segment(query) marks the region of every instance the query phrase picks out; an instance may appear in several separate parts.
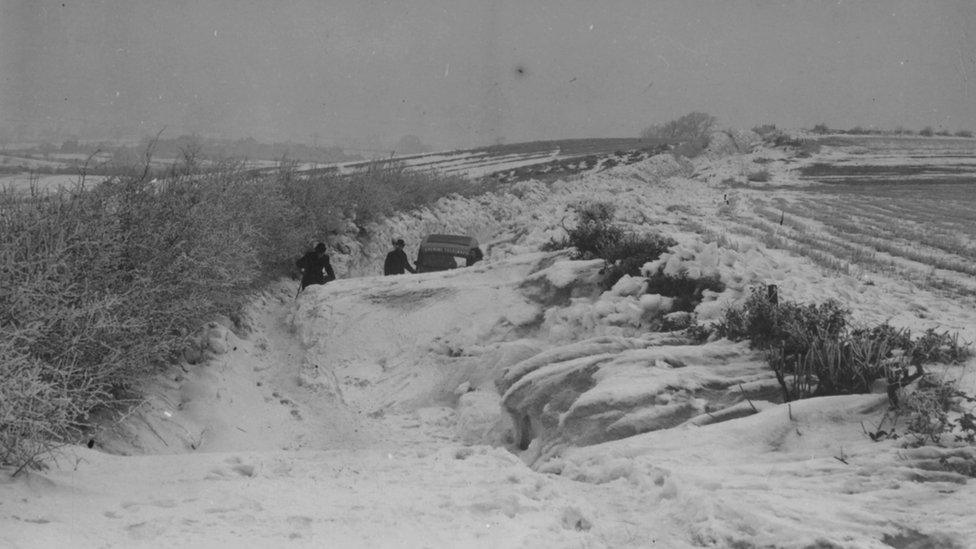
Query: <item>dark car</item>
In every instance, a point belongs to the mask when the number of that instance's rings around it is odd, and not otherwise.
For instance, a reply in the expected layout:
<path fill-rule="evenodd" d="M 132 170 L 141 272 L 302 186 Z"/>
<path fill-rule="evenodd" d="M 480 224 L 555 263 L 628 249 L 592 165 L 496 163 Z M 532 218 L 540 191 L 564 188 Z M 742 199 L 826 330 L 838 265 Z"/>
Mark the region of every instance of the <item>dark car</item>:
<path fill-rule="evenodd" d="M 483 258 L 483 254 L 476 239 L 468 236 L 437 234 L 432 234 L 427 236 L 421 241 L 416 262 L 417 272 L 429 272 L 453 269 L 459 266 L 458 260 L 463 260 L 463 266 L 470 266 Z"/>

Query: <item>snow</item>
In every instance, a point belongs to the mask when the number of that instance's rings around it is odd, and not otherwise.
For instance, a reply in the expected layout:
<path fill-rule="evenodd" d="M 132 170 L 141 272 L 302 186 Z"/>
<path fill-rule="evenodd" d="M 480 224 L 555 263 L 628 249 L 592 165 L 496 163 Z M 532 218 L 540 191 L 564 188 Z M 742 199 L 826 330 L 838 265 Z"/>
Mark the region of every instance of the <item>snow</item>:
<path fill-rule="evenodd" d="M 392 158 L 400 165 L 408 169 L 421 170 L 435 169 L 439 172 L 477 179 L 498 172 L 545 163 L 562 159 L 570 159 L 580 155 L 568 155 L 557 148 L 550 151 L 538 151 L 500 155 L 488 152 L 456 151 L 443 151 Z M 344 174 L 352 173 L 370 164 L 362 161 L 318 165 L 302 165 L 297 169 L 306 170 L 326 166 L 334 167 Z"/>
<path fill-rule="evenodd" d="M 32 188 L 46 192 L 61 189 L 71 190 L 77 187 L 81 181 L 81 177 L 77 175 L 48 175 L 28 174 L 0 175 L 0 190 L 9 190 L 15 192 L 30 192 Z M 90 188 L 105 180 L 105 176 L 89 176 L 84 177 L 85 186 Z"/>
<path fill-rule="evenodd" d="M 716 153 L 691 165 L 663 156 L 547 186 L 526 181 L 505 196 L 445 200 L 418 212 L 403 213 L 375 227 L 372 241 L 342 240 L 347 252 L 332 256 L 341 279 L 294 296 L 294 283 L 282 280 L 255 297 L 246 315 L 249 333 L 235 333 L 225 321 L 203 326 L 189 362 L 174 366 L 146 385 L 146 400 L 121 423 L 108 425 L 94 436 L 94 448 L 67 446 L 49 470 L 0 479 L 0 546 L 19 547 L 722 547 L 968 547 L 976 543 L 976 491 L 970 478 L 939 465 L 975 459 L 972 448 L 905 447 L 900 439 L 874 442 L 863 432 L 877 425 L 888 404 L 884 394 L 826 397 L 781 404 L 773 374 L 746 344 L 717 340 L 695 346 L 677 334 L 648 332 L 647 324 L 672 312 L 672 299 L 645 293 L 642 277 L 625 277 L 607 292 L 598 285 L 603 261 L 570 261 L 565 252 L 539 252 L 540 246 L 559 236 L 574 207 L 595 197 L 617 204 L 619 221 L 626 229 L 663 231 L 680 243 L 643 271 L 719 276 L 727 289 L 709 293 L 695 311 L 700 321 L 714 321 L 755 284 L 776 283 L 783 298 L 807 303 L 839 298 L 862 320 L 960 331 L 963 339 L 976 340 L 976 315 L 969 304 L 878 273 L 869 279 L 826 272 L 804 259 L 745 238 L 734 249 L 704 242 L 682 222 L 696 218 L 720 230 L 736 219 L 720 180 L 741 172 L 743 155 L 723 157 Z M 472 234 L 487 244 L 485 261 L 468 269 L 390 277 L 374 276 L 392 235 L 404 236 L 412 246 L 433 229 Z M 975 391 L 976 375 L 971 367 L 944 370 Z M 792 177 L 785 165 L 773 167 L 782 181 Z M 749 192 L 742 191 L 741 212 L 749 207 Z M 779 151 L 744 153 L 775 157 Z M 788 197 L 790 190 L 762 190 Z"/>

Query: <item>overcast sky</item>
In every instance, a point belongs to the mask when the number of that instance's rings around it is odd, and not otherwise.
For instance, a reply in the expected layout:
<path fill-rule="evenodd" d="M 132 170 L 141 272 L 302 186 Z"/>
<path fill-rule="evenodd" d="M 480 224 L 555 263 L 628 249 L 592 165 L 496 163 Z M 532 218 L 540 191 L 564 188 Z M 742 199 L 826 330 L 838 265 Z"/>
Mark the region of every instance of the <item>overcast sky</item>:
<path fill-rule="evenodd" d="M 311 142 L 372 144 L 391 143 L 404 134 L 416 134 L 437 149 L 548 138 L 637 135 L 643 127 L 697 110 L 715 114 L 723 125 L 746 127 L 772 122 L 782 127 L 808 127 L 821 122 L 833 127 L 869 126 L 976 130 L 976 1 L 896 1 L 544 1 L 436 0 L 410 1 L 323 0 L 0 0 L 0 133 L 48 131 L 91 138 L 144 136 L 166 127 L 166 136 L 195 132 L 203 135 Z"/>

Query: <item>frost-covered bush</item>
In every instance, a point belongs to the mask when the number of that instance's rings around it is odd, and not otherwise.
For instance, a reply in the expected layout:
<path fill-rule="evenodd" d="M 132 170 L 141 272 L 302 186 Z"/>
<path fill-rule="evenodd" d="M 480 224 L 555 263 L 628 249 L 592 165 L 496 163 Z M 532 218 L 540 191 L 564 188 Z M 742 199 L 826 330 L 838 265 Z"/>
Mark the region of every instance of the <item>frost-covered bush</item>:
<path fill-rule="evenodd" d="M 951 364 L 963 362 L 973 354 L 968 345 L 960 341 L 958 334 L 951 334 L 947 332 L 938 332 L 930 327 L 918 337 L 913 339 L 911 331 L 907 329 L 898 329 L 886 323 L 871 328 L 859 328 L 852 331 L 852 335 L 856 337 L 866 336 L 875 339 L 888 339 L 894 347 L 902 350 L 909 365 L 916 366 L 928 363 L 942 363 Z"/>
<path fill-rule="evenodd" d="M 945 380 L 930 379 L 928 375 L 919 382 L 917 389 L 906 395 L 901 404 L 901 413 L 907 413 L 908 419 L 906 431 L 913 439 L 913 444 L 920 445 L 928 443 L 941 444 L 945 436 L 950 436 L 954 442 L 976 443 L 976 397 L 959 390 L 955 383 Z M 976 477 L 976 463 L 968 475 Z"/>
<path fill-rule="evenodd" d="M 577 221 L 574 227 L 567 230 L 568 236 L 565 240 L 551 241 L 543 247 L 543 251 L 552 251 L 569 247 L 575 248 L 574 259 L 603 259 L 606 265 L 604 269 L 603 290 L 611 289 L 624 275 L 637 276 L 645 263 L 655 260 L 677 243 L 673 239 L 653 233 L 639 234 L 628 232 L 614 223 L 615 205 L 598 201 L 583 205 L 577 212 Z"/>
<path fill-rule="evenodd" d="M 576 215 L 577 219 L 574 227 L 566 229 L 567 235 L 565 239 L 553 240 L 542 246 L 543 251 L 554 251 L 569 248 L 575 248 L 573 255 L 574 259 L 590 259 L 602 257 L 605 251 L 617 243 L 624 234 L 623 230 L 612 223 L 615 212 L 615 205 L 603 202 L 593 202 L 583 205 L 578 209 Z"/>
<path fill-rule="evenodd" d="M 752 347 L 762 350 L 781 387 L 786 401 L 816 396 L 867 392 L 873 380 L 884 375 L 883 360 L 890 357 L 892 348 L 885 338 L 880 340 L 862 336 L 852 338 L 846 333 L 850 313 L 833 300 L 817 305 L 773 301 L 759 288 L 755 287 L 741 308 L 728 308 L 725 319 L 716 326 L 718 334 L 735 341 L 749 339 Z"/>
<path fill-rule="evenodd" d="M 578 212 L 577 225 L 568 231 L 569 244 L 576 249 L 575 257 L 579 259 L 607 258 L 608 254 L 619 245 L 625 234 L 624 230 L 613 223 L 613 216 L 615 212 L 615 207 L 608 203 L 595 202 L 583 206 Z"/>
<path fill-rule="evenodd" d="M 833 300 L 817 305 L 774 301 L 758 286 L 752 292 L 741 307 L 730 307 L 716 328 L 719 335 L 736 341 L 749 339 L 752 347 L 763 351 L 781 386 L 786 401 L 809 397 L 868 392 L 874 380 L 884 379 L 887 383 L 889 397 L 893 405 L 898 405 L 898 390 L 924 375 L 923 364 L 935 362 L 960 362 L 972 355 L 968 346 L 960 344 L 957 337 L 930 330 L 915 340 L 908 331 L 895 329 L 885 324 L 871 329 L 850 327 L 849 311 Z"/>
<path fill-rule="evenodd" d="M 16 466 L 15 473 L 25 467 L 38 468 L 43 467 L 43 459 L 57 444 L 56 438 L 81 412 L 74 404 L 70 387 L 58 383 L 51 370 L 37 359 L 33 359 L 11 341 L 0 339 L 0 464 Z"/>
<path fill-rule="evenodd" d="M 44 440 L 62 439 L 86 423 L 89 411 L 112 402 L 160 364 L 178 357 L 185 336 L 215 314 L 236 315 L 240 296 L 262 278 L 262 264 L 274 261 L 271 251 L 282 247 L 276 231 L 288 225 L 274 216 L 294 213 L 268 189 L 247 181 L 239 171 L 152 183 L 139 178 L 114 179 L 90 191 L 79 189 L 26 198 L 11 193 L 0 196 L 0 258 L 0 340 L 7 343 L 0 347 L 0 401 L 4 401 L 0 424 L 1 462 L 19 465 L 39 463 L 36 450 L 45 446 Z"/>
<path fill-rule="evenodd" d="M 839 303 L 831 300 L 819 305 L 801 305 L 787 301 L 776 303 L 768 297 L 763 288 L 757 286 L 752 288 L 749 295 L 741 307 L 731 307 L 726 310 L 725 318 L 716 326 L 718 335 L 734 341 L 749 340 L 752 348 L 765 349 L 775 346 L 781 346 L 788 354 L 794 354 L 805 350 L 811 337 L 815 334 L 822 334 L 827 337 L 836 337 L 846 328 L 850 311 L 841 307 Z"/>
<path fill-rule="evenodd" d="M 605 289 L 609 289 L 625 275 L 634 276 L 639 275 L 643 265 L 657 259 L 677 242 L 666 236 L 655 234 L 639 234 L 627 233 L 619 241 L 604 252 L 603 258 L 607 263 L 602 284 Z"/>
<path fill-rule="evenodd" d="M 930 445 L 943 446 L 957 446 L 958 452 L 926 452 L 925 468 L 956 473 L 976 478 L 976 456 L 971 449 L 958 448 L 959 444 L 971 445 L 976 443 L 976 397 L 959 389 L 957 381 L 927 373 L 920 379 L 915 387 L 902 398 L 899 405 L 889 408 L 875 427 L 865 433 L 874 440 L 897 439 L 905 435 L 907 447 L 918 447 Z"/>

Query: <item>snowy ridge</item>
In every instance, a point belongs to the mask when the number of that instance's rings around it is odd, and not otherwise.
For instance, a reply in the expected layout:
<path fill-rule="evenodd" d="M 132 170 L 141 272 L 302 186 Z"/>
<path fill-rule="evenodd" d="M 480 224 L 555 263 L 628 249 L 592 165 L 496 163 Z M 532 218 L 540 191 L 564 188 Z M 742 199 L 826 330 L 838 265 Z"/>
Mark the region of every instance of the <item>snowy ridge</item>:
<path fill-rule="evenodd" d="M 595 139 L 575 139 L 500 145 L 471 150 L 445 151 L 405 155 L 367 161 L 345 162 L 329 165 L 300 166 L 299 171 L 308 174 L 327 172 L 350 174 L 379 162 L 390 162 L 409 170 L 432 171 L 474 179 L 489 177 L 505 182 L 522 181 L 534 178 L 564 177 L 590 171 L 606 170 L 618 166 L 638 163 L 666 149 L 661 142 L 632 138 L 599 138 Z"/>

